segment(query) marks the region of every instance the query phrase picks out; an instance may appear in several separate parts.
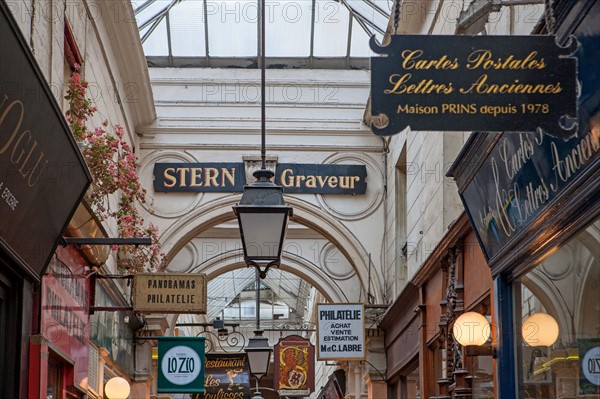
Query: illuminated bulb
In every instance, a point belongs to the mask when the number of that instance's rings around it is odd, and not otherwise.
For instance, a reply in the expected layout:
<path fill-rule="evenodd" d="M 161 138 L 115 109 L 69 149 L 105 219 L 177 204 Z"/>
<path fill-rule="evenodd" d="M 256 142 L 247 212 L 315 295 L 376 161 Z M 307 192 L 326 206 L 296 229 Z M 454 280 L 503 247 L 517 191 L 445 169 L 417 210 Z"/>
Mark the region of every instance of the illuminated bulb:
<path fill-rule="evenodd" d="M 491 333 L 490 325 L 485 316 L 475 312 L 468 312 L 461 315 L 455 322 L 453 328 L 453 335 L 457 342 L 464 346 L 474 345 L 477 346 L 481 346 L 487 342 Z"/>
<path fill-rule="evenodd" d="M 130 392 L 130 386 L 127 380 L 123 378 L 119 377 L 114 377 L 107 381 L 105 386 L 104 391 L 105 396 L 109 399 L 128 399 Z"/>
<path fill-rule="evenodd" d="M 555 343 L 559 335 L 559 327 L 555 319 L 551 316 L 545 313 L 535 313 L 527 318 L 522 325 L 522 336 L 524 341 L 531 346 L 550 346 Z"/>

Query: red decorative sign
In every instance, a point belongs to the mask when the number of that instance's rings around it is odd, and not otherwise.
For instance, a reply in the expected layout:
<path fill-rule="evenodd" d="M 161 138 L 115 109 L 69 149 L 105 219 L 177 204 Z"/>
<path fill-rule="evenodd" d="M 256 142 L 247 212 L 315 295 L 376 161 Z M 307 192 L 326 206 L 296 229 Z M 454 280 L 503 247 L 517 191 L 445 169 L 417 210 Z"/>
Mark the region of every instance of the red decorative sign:
<path fill-rule="evenodd" d="M 314 391 L 314 378 L 315 350 L 314 346 L 306 339 L 296 335 L 292 335 L 284 338 L 281 338 L 274 349 L 275 358 L 274 369 L 275 367 L 274 389 L 277 390 L 280 396 L 307 396 Z"/>
<path fill-rule="evenodd" d="M 41 333 L 48 342 L 51 348 L 57 349 L 74 361 L 74 384 L 84 387 L 88 371 L 89 317 L 89 304 L 90 282 L 86 277 L 90 270 L 88 265 L 78 252 L 71 248 L 63 248 L 59 247 L 51 261 L 42 280 L 42 292 Z"/>

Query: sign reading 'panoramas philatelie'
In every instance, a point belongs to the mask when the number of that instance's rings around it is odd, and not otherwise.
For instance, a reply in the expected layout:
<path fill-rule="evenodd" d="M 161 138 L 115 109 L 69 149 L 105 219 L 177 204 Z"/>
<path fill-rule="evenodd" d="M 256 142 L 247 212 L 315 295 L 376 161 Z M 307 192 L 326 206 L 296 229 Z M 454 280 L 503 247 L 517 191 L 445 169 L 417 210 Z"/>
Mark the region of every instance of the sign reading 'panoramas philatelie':
<path fill-rule="evenodd" d="M 372 129 L 375 134 L 383 136 L 396 134 L 408 126 L 414 130 L 466 131 L 471 130 L 502 131 L 534 131 L 539 128 L 556 137 L 567 138 L 577 134 L 577 126 L 574 122 L 577 112 L 577 59 L 570 56 L 577 48 L 577 42 L 573 39 L 568 47 L 557 47 L 554 36 L 451 36 L 429 35 L 395 35 L 387 46 L 380 47 L 371 39 L 371 48 L 386 57 L 372 57 L 371 113 L 374 119 Z"/>

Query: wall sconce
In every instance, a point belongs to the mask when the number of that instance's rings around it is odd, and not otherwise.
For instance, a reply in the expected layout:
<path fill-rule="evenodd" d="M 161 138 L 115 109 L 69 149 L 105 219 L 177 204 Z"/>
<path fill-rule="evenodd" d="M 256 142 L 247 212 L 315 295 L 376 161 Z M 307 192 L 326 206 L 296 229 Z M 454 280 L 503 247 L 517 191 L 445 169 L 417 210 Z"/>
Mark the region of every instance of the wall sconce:
<path fill-rule="evenodd" d="M 121 377 L 113 377 L 105 383 L 104 392 L 105 396 L 109 399 L 127 399 L 130 394 L 130 386 L 127 380 Z"/>
<path fill-rule="evenodd" d="M 529 346 L 550 346 L 554 344 L 558 338 L 559 334 L 559 326 L 555 319 L 551 316 L 545 313 L 536 313 L 531 315 L 523 322 L 521 331 L 523 339 Z"/>
<path fill-rule="evenodd" d="M 466 312 L 459 316 L 453 326 L 453 335 L 457 342 L 463 346 L 467 346 L 471 345 L 478 346 L 484 345 L 489 339 L 491 332 L 490 324 L 486 318 L 486 317 L 476 312 Z"/>

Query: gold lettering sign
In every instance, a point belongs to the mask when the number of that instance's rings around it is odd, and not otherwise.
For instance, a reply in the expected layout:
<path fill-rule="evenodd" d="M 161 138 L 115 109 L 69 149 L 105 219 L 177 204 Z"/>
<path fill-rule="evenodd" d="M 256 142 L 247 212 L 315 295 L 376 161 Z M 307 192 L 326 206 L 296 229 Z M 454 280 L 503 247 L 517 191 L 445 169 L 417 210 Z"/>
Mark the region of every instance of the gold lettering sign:
<path fill-rule="evenodd" d="M 134 311 L 141 313 L 172 313 L 176 314 L 193 313 L 206 313 L 206 276 L 202 274 L 145 273 L 141 273 L 134 276 L 134 290 L 133 303 Z"/>

